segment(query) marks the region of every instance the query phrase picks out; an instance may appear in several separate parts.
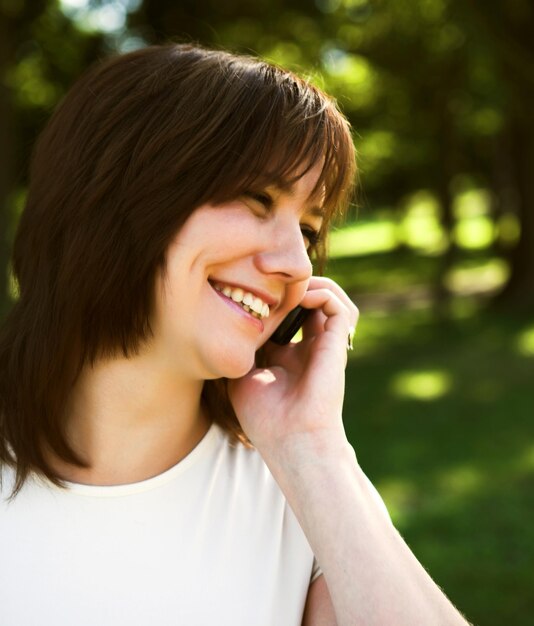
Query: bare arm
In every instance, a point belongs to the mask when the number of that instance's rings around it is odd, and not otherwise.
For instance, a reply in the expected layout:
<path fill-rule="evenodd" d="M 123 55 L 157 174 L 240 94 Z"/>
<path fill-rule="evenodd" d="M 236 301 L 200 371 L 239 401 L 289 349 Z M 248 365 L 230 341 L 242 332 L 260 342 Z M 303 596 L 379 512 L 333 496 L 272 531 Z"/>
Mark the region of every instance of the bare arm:
<path fill-rule="evenodd" d="M 308 593 L 301 626 L 337 626 L 335 613 L 324 575 L 320 575 L 309 587 Z"/>
<path fill-rule="evenodd" d="M 294 454 L 289 464 L 284 450 L 279 450 L 279 456 L 265 459 L 299 521 L 322 568 L 339 626 L 430 626 L 464 626 L 468 623 L 450 602 L 417 560 L 391 522 L 369 489 L 367 480 L 357 463 L 354 452 L 349 444 L 331 449 L 326 441 L 319 445 L 315 439 L 309 443 L 313 450 L 303 451 L 302 462 L 295 461 Z"/>
<path fill-rule="evenodd" d="M 338 626 L 459 626 L 468 624 L 433 581 L 400 536 L 370 490 L 367 480 L 345 435 L 342 418 L 348 328 L 355 327 L 358 315 L 357 309 L 340 287 L 328 279 L 313 277 L 301 305 L 316 310 L 304 324 L 302 342 L 283 346 L 265 345 L 267 367 L 254 369 L 242 379 L 230 381 L 229 391 L 238 417 L 245 431 L 260 452 L 290 504 L 322 568 L 333 606 Z M 325 609 L 328 601 L 322 593 L 317 611 Z"/>

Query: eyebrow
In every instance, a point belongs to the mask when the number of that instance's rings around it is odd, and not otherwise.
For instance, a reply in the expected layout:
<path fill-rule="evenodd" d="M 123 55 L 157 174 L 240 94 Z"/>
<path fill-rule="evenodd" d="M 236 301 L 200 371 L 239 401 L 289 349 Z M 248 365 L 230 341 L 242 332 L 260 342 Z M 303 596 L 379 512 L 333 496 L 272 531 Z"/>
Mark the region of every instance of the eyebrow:
<path fill-rule="evenodd" d="M 319 206 L 313 206 L 306 212 L 314 216 L 319 217 L 324 219 L 326 214 L 325 210 L 323 207 Z"/>
<path fill-rule="evenodd" d="M 275 182 L 267 185 L 265 190 L 272 189 L 280 193 L 282 193 L 292 197 L 295 195 L 295 192 L 293 184 L 287 183 L 287 184 Z M 326 215 L 326 212 L 324 207 L 318 205 L 314 205 L 306 209 L 306 213 L 310 215 L 324 219 Z"/>

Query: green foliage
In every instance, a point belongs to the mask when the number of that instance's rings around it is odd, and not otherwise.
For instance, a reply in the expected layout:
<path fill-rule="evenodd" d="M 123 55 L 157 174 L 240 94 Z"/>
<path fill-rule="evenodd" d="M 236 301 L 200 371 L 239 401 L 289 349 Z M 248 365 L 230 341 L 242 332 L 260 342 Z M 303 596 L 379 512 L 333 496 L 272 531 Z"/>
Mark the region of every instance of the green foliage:
<path fill-rule="evenodd" d="M 446 325 L 438 323 L 425 302 L 417 302 L 417 287 L 425 283 L 425 269 L 414 266 L 410 276 L 402 276 L 397 255 L 383 255 L 372 286 L 366 271 L 359 271 L 357 263 L 346 275 L 351 277 L 350 288 L 362 312 L 356 336 L 355 350 L 348 367 L 344 421 L 348 436 L 356 451 L 359 462 L 381 492 L 396 526 L 422 563 L 455 604 L 473 623 L 491 626 L 526 624 L 534 607 L 530 591 L 531 565 L 534 555 L 534 535 L 529 529 L 533 509 L 534 453 L 534 424 L 532 420 L 532 380 L 534 373 L 534 326 L 531 319 L 485 313 L 476 302 L 468 312 L 460 299 L 454 318 Z M 389 290 L 391 275 L 404 282 L 405 302 L 389 307 L 371 294 Z"/>
<path fill-rule="evenodd" d="M 488 626 L 526 624 L 533 610 L 530 569 L 534 554 L 534 535 L 530 530 L 534 461 L 531 382 L 534 371 L 534 328 L 528 318 L 485 312 L 486 303 L 506 284 L 514 284 L 520 300 L 534 307 L 525 295 L 534 291 L 534 250 L 533 203 L 534 131 L 531 105 L 534 88 L 534 7 L 527 1 L 463 0 L 321 0 L 259 1 L 89 0 L 85 3 L 62 0 L 0 0 L 1 74 L 7 107 L 0 117 L 0 134 L 17 138 L 4 154 L 13 171 L 9 182 L 0 177 L 0 262 L 4 266 L 24 199 L 30 148 L 55 104 L 86 67 L 107 54 L 166 40 L 195 41 L 261 55 L 300 73 L 333 94 L 353 126 L 362 186 L 358 201 L 358 220 L 333 234 L 328 273 L 346 288 L 362 310 L 355 352 L 348 369 L 345 422 L 360 461 L 385 498 L 395 522 L 421 562 L 470 620 Z M 0 279 L 0 316 L 17 293 L 8 271 L 5 286 Z M 444 287 L 450 291 L 449 314 L 439 316 L 437 292 Z"/>

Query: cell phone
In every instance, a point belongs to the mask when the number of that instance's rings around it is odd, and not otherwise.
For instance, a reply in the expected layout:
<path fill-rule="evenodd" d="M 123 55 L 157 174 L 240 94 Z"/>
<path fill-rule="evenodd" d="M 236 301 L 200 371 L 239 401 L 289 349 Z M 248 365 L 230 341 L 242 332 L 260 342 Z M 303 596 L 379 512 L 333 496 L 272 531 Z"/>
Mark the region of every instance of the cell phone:
<path fill-rule="evenodd" d="M 311 312 L 311 309 L 306 309 L 299 305 L 289 312 L 270 338 L 270 340 L 279 345 L 284 345 L 288 344 L 303 324 L 305 320 Z"/>

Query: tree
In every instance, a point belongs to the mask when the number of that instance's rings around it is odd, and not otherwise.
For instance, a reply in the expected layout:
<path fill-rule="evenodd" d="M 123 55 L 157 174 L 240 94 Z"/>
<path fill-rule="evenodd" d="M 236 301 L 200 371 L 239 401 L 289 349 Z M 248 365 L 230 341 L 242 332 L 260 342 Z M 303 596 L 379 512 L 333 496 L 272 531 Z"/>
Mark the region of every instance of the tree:
<path fill-rule="evenodd" d="M 516 215 L 520 223 L 521 236 L 512 251 L 501 251 L 510 261 L 511 276 L 500 300 L 534 308 L 534 179 L 531 175 L 534 163 L 533 132 L 530 111 L 534 80 L 533 7 L 525 0 L 510 3 L 451 0 L 428 0 L 423 3 L 407 3 L 402 0 L 338 2 L 334 0 L 250 3 L 236 0 L 221 4 L 146 0 L 128 22 L 134 32 L 137 28 L 150 43 L 173 37 L 253 51 L 310 74 L 337 97 L 354 126 L 367 197 L 371 203 L 402 207 L 404 196 L 420 189 L 429 189 L 440 202 L 442 227 L 448 241 L 436 277 L 436 296 L 439 311 L 446 302 L 445 277 L 457 255 L 454 239 L 454 181 L 462 175 L 493 191 L 497 232 L 503 216 Z M 505 157 L 510 176 L 500 178 L 502 185 L 495 184 L 496 163 L 502 145 L 510 146 Z M 517 198 L 516 207 L 509 201 Z"/>
<path fill-rule="evenodd" d="M 0 262 L 0 319 L 12 305 L 8 287 L 9 273 L 8 260 L 21 203 L 16 199 L 23 194 L 27 184 L 29 152 L 39 132 L 59 100 L 72 83 L 88 65 L 106 51 L 104 39 L 101 35 L 81 32 L 59 9 L 53 0 L 20 1 L 0 3 L 0 149 Z"/>
<path fill-rule="evenodd" d="M 505 158 L 508 162 L 508 171 L 498 178 L 501 184 L 497 191 L 501 203 L 509 203 L 503 207 L 504 211 L 515 212 L 521 225 L 519 239 L 508 255 L 511 270 L 509 280 L 498 300 L 500 304 L 511 304 L 531 312 L 534 310 L 534 120 L 532 116 L 534 101 L 534 6 L 527 0 L 510 3 L 491 1 L 472 0 L 468 3 L 476 29 L 491 43 L 505 94 L 505 120 L 495 146 L 496 158 L 502 163 L 501 149 L 505 151 Z"/>
<path fill-rule="evenodd" d="M 455 257 L 454 237 L 453 186 L 459 175 L 493 191 L 496 226 L 512 214 L 520 223 L 520 238 L 511 250 L 499 249 L 510 260 L 511 278 L 500 298 L 502 302 L 534 308 L 534 181 L 531 176 L 534 162 L 534 127 L 529 113 L 534 91 L 534 43 L 532 38 L 534 9 L 527 0 L 516 0 L 511 3 L 451 0 L 426 0 L 417 4 L 398 0 L 332 0 L 260 0 L 254 3 L 238 0 L 225 2 L 185 0 L 149 0 L 121 3 L 131 8 L 125 30 L 106 36 L 97 32 L 85 32 L 59 10 L 54 0 L 3 3 L 0 15 L 0 61 L 3 75 L 0 123 L 2 163 L 9 165 L 0 169 L 0 266 L 4 269 L 18 211 L 13 195 L 24 186 L 29 147 L 59 98 L 86 66 L 107 52 L 169 40 L 194 41 L 261 55 L 303 73 L 335 95 L 353 125 L 366 197 L 372 206 L 387 205 L 402 210 L 406 196 L 424 188 L 439 200 L 442 224 L 448 243 L 436 278 L 438 303 L 446 296 L 442 281 Z M 7 290 L 7 272 L 0 272 L 0 307 Z M 110 0 L 90 0 L 95 7 L 108 5 Z"/>

